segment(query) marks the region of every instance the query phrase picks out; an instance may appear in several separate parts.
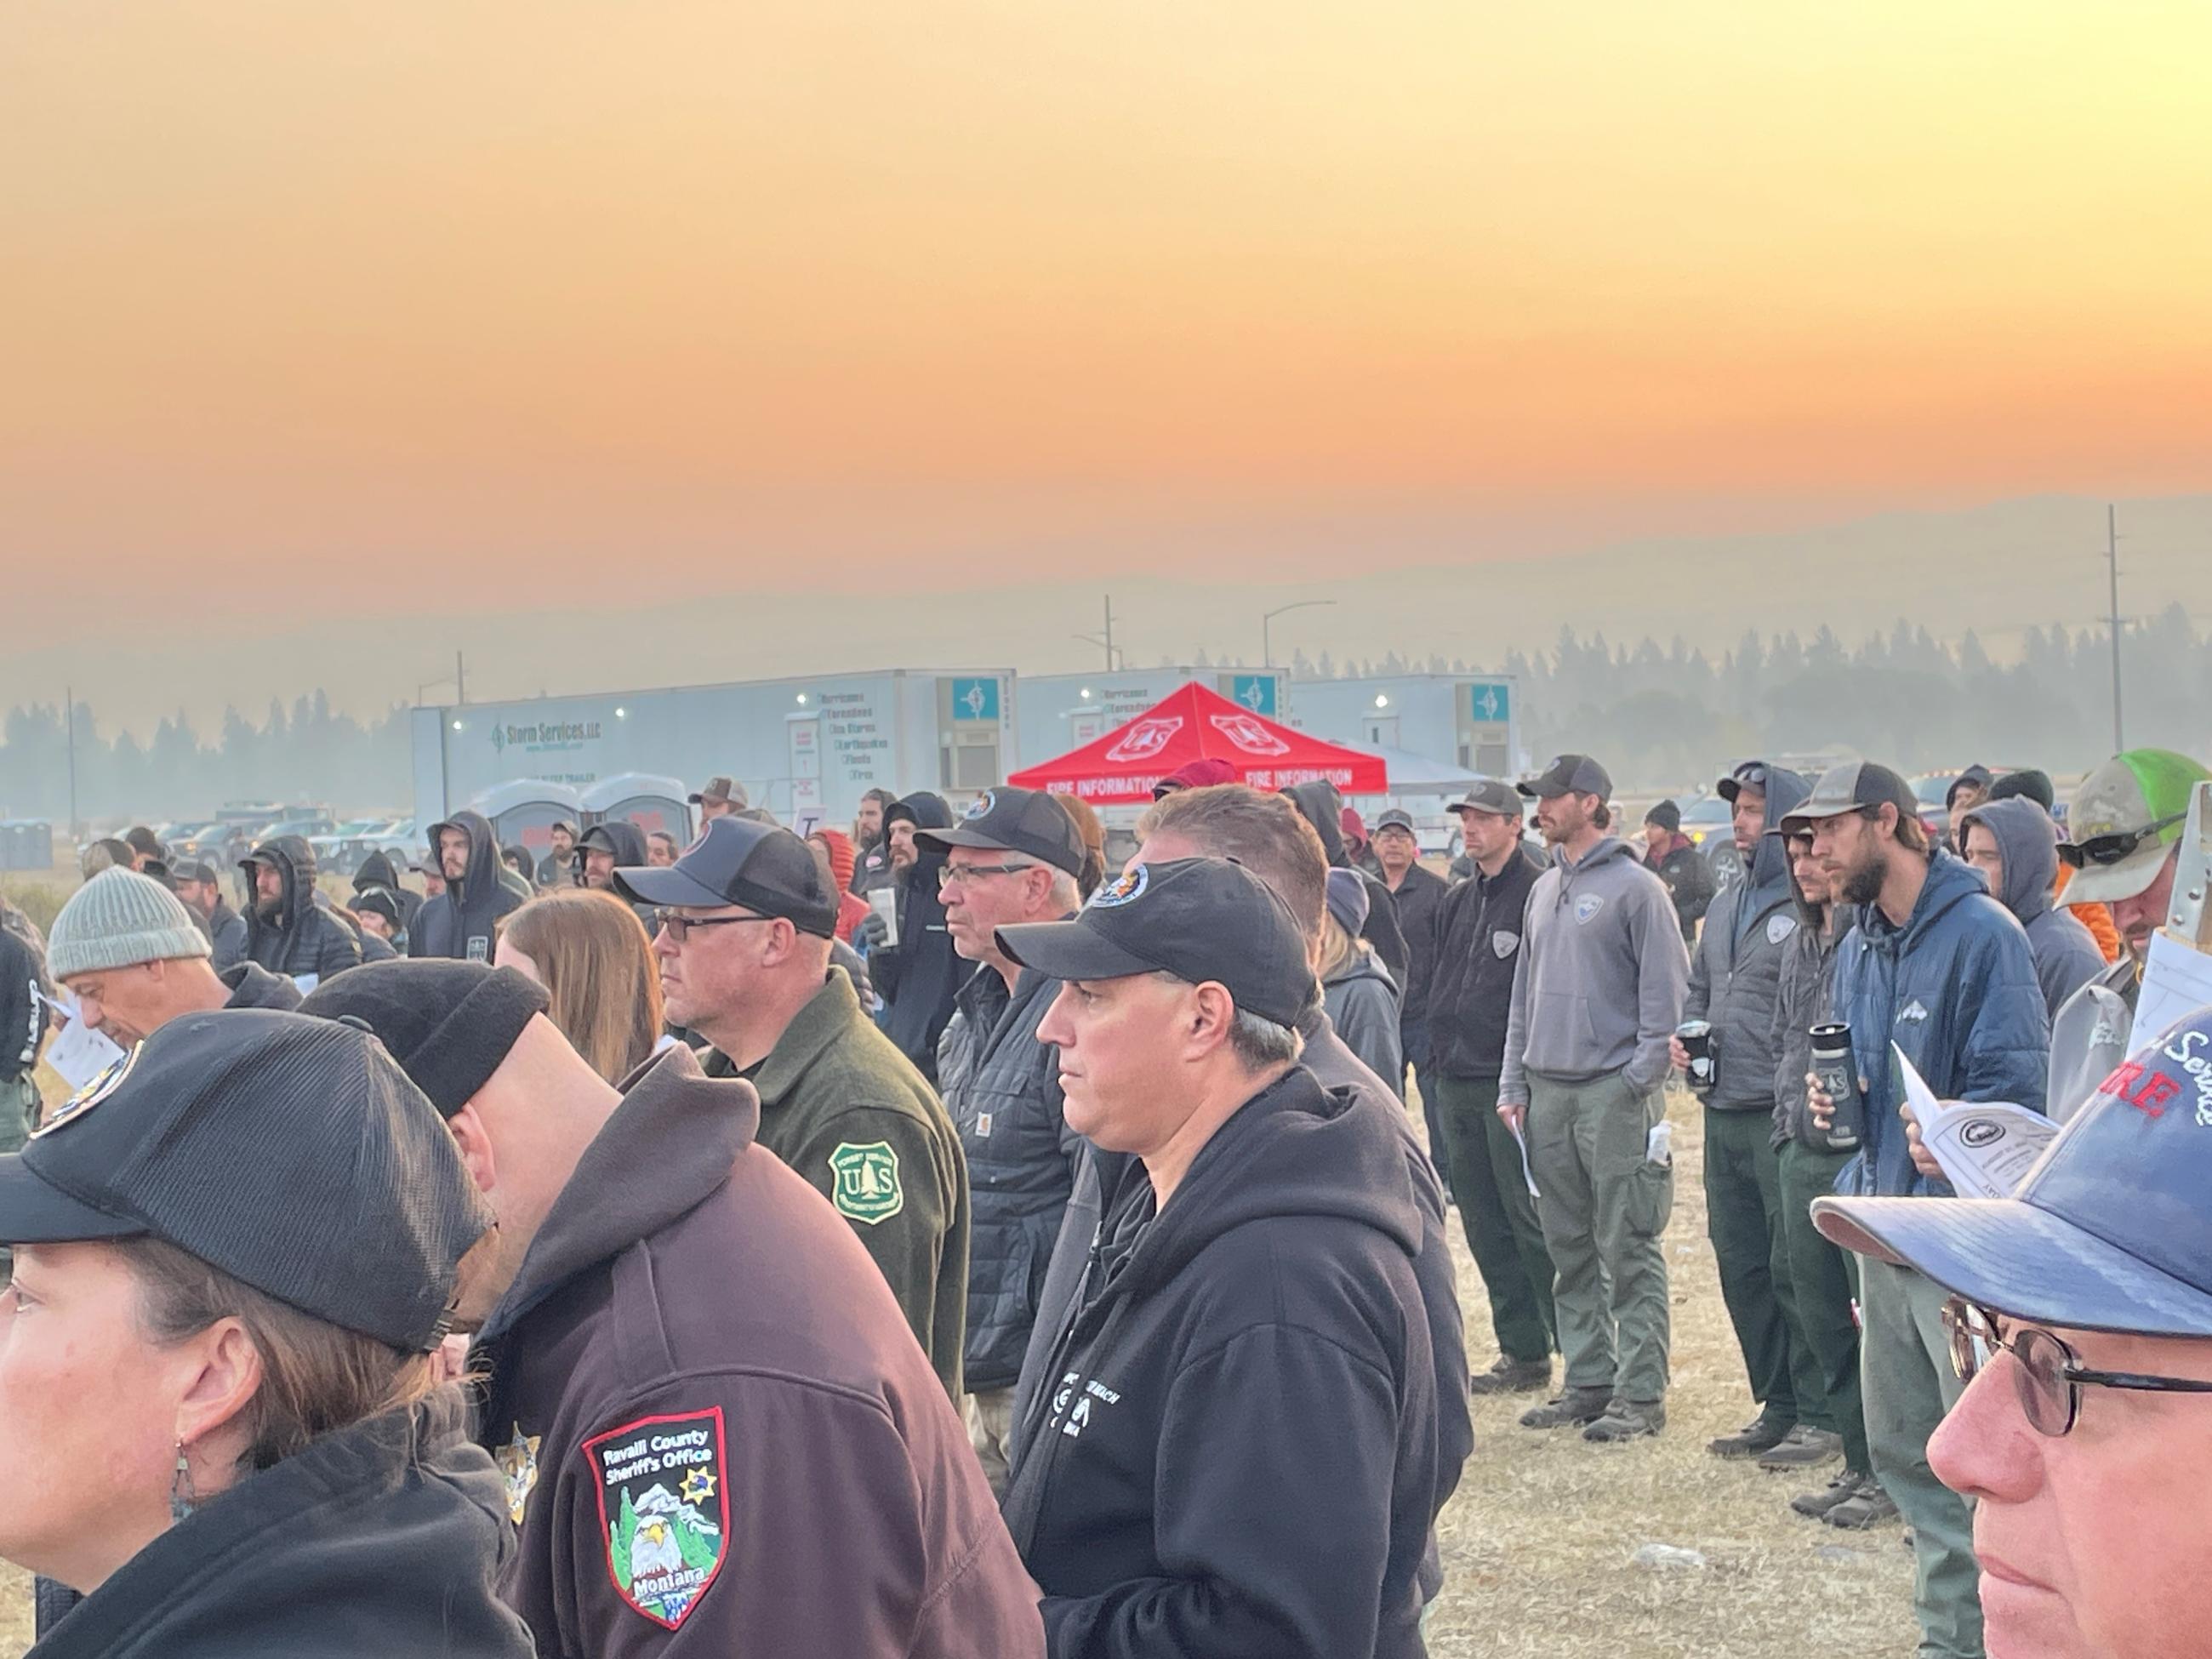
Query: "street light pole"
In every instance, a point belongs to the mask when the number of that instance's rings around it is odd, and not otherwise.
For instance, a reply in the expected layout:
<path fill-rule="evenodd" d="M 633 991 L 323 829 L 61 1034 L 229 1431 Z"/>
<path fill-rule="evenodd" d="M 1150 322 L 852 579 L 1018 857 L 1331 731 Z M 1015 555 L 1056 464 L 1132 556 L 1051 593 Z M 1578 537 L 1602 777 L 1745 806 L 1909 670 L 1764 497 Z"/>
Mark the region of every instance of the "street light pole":
<path fill-rule="evenodd" d="M 65 727 L 67 737 L 69 794 L 70 836 L 73 841 L 77 833 L 78 803 L 77 795 L 76 765 L 74 735 L 74 702 L 73 686 L 65 686 Z"/>
<path fill-rule="evenodd" d="M 1337 603 L 1332 599 L 1310 599 L 1281 606 L 1262 614 L 1263 667 L 1272 667 L 1270 623 L 1274 617 L 1295 611 L 1306 608 L 1333 606 Z"/>

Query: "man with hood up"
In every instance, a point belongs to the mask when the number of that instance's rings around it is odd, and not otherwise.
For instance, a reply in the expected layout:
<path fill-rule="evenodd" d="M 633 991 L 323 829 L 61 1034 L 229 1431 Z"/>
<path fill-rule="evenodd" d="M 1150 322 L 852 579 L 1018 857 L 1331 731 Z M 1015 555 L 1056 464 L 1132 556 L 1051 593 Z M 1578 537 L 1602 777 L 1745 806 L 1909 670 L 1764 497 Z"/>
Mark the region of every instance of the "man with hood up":
<path fill-rule="evenodd" d="M 886 844 L 897 892 L 896 944 L 878 943 L 887 935 L 880 917 L 863 925 L 857 936 L 866 940 L 869 975 L 884 1006 L 878 1024 L 933 1085 L 937 1083 L 937 1046 L 956 1009 L 955 997 L 975 967 L 957 954 L 947 928 L 938 884 L 946 855 L 917 842 L 915 830 L 948 830 L 954 817 L 942 797 L 921 790 L 893 803 L 884 815 Z"/>
<path fill-rule="evenodd" d="M 1532 1430 L 1581 1425 L 1585 1440 L 1603 1443 L 1655 1435 L 1663 1430 L 1670 1332 L 1668 1270 L 1661 1241 L 1674 1195 L 1662 1092 L 1688 969 L 1674 904 L 1664 885 L 1611 828 L 1610 777 L 1590 757 L 1565 754 L 1520 793 L 1534 798 L 1553 861 L 1531 888 L 1523 920 L 1498 1091 L 1498 1115 L 1526 1141 L 1545 1240 L 1558 1275 L 1553 1304 L 1566 1370 L 1562 1394 L 1519 1419 Z"/>
<path fill-rule="evenodd" d="M 432 854 L 446 886 L 443 894 L 425 902 L 410 934 L 410 956 L 489 962 L 495 954 L 496 923 L 526 902 L 501 883 L 502 865 L 489 823 L 482 814 L 465 809 L 430 828 Z"/>
<path fill-rule="evenodd" d="M 1378 878 L 1358 867 L 1345 844 L 1342 798 L 1334 785 L 1323 779 L 1294 786 L 1283 792 L 1315 828 L 1332 868 L 1356 869 L 1369 890 L 1369 910 L 1358 936 L 1367 941 L 1389 973 L 1394 983 L 1402 988 L 1409 982 L 1412 955 L 1388 886 Z"/>
<path fill-rule="evenodd" d="M 247 918 L 248 939 L 246 959 L 270 971 L 295 980 L 304 990 L 362 961 L 362 943 L 349 927 L 317 904 L 313 864 L 304 863 L 289 836 L 262 843 L 240 863 L 253 887 L 253 903 Z"/>
<path fill-rule="evenodd" d="M 1824 1390 L 1798 1324 L 1784 1230 L 1779 1157 L 1771 1133 L 1775 1107 L 1774 1021 L 1782 971 L 1802 921 L 1791 887 L 1786 849 L 1773 829 L 1808 794 L 1808 782 L 1794 771 L 1756 759 L 1739 764 L 1717 791 L 1731 805 L 1733 836 L 1745 872 L 1714 899 L 1692 958 L 1683 1018 L 1710 1022 L 1712 1082 L 1704 1092 L 1704 1180 L 1710 1237 L 1716 1253 L 1723 1297 L 1760 1411 L 1741 1431 L 1711 1441 L 1708 1450 L 1723 1457 L 1757 1457 L 1768 1468 L 1814 1465 L 1836 1455 L 1840 1444 L 1826 1411 Z M 1678 1067 L 1688 1058 L 1676 1038 L 1671 1054 Z"/>
<path fill-rule="evenodd" d="M 629 820 L 608 819 L 590 826 L 575 843 L 572 856 L 555 885 L 578 885 L 621 896 L 614 883 L 614 871 L 619 867 L 649 866 L 649 851 L 644 830 Z M 631 907 L 650 938 L 659 927 L 654 906 L 634 902 Z"/>
<path fill-rule="evenodd" d="M 1984 802 L 1964 814 L 1960 821 L 1961 856 L 1982 872 L 1990 891 L 2026 929 L 2048 1012 L 2053 1017 L 2077 989 L 2104 974 L 2107 964 L 2086 925 L 2053 900 L 2058 861 L 2056 825 L 2034 799 L 2017 796 Z"/>

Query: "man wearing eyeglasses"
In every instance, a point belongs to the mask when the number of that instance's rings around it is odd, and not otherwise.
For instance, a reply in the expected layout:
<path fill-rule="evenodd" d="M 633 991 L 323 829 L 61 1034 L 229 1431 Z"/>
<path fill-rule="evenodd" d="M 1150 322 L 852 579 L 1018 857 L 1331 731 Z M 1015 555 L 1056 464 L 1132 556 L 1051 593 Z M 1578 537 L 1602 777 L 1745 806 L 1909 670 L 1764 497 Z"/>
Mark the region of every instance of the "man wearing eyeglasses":
<path fill-rule="evenodd" d="M 1003 1493 L 1010 1450 L 1014 1389 L 1037 1312 L 1043 1273 L 1062 1221 L 1085 1142 L 1066 1124 L 1054 1048 L 1038 1041 L 1036 1029 L 1060 989 L 1058 979 L 1015 963 L 997 943 L 997 928 L 1066 919 L 1080 907 L 1077 882 L 1085 850 L 1071 817 L 1042 792 L 1006 787 L 986 793 L 956 825 L 917 830 L 915 847 L 940 859 L 936 875 L 948 934 L 961 959 L 979 964 L 957 994 L 955 1013 L 939 1047 L 939 1076 L 945 1104 L 959 1133 L 969 1174 L 973 1212 L 963 1370 L 968 1431 L 994 1490 Z"/>
<path fill-rule="evenodd" d="M 746 1078 L 762 1097 L 758 1140 L 822 1192 L 847 1219 L 882 1271 L 915 1334 L 956 1403 L 959 1399 L 969 1249 L 968 1176 L 957 1136 L 932 1088 L 862 1012 L 851 981 L 829 962 L 838 905 L 805 842 L 782 827 L 728 813 L 714 818 L 672 867 L 623 866 L 613 872 L 617 894 L 659 908 L 654 946 L 669 1022 L 702 1035 L 714 1047 L 702 1063 L 708 1076 Z"/>
<path fill-rule="evenodd" d="M 1891 1047 L 1904 1053 L 1940 1097 L 2038 1105 L 2046 1085 L 2049 1034 L 2045 1003 L 2025 933 L 1970 866 L 1929 842 L 1911 787 L 1893 769 L 1868 762 L 1832 767 L 1781 826 L 1785 836 L 1807 829 L 1838 902 L 1856 907 L 1856 926 L 1836 948 L 1832 1016 L 1846 1024 L 1865 1109 L 1864 1147 L 1838 1176 L 1839 1191 L 1952 1205 L 1948 1185 L 1917 1170 L 1899 1109 L 1902 1096 Z M 1913 1529 L 1922 1659 L 1981 1659 L 1984 1648 L 1969 1510 L 1929 1472 L 1926 1443 L 1960 1388 L 1942 1364 L 1942 1291 L 1911 1269 L 1869 1259 L 1861 1278 L 1863 1401 L 1875 1474 Z M 1825 1131 L 1834 1119 L 1832 1098 L 1808 1083 L 1809 1115 Z"/>
<path fill-rule="evenodd" d="M 2200 1540 L 2212 1535 L 2212 1008 L 2204 1008 L 2113 1070 L 2008 1200 L 1936 1206 L 1893 1199 L 1820 1199 L 1814 1216 L 1824 1235 L 1876 1262 L 1905 1265 L 1952 1295 L 1943 1311 L 1953 1369 L 1969 1385 L 1928 1447 L 1934 1474 L 1973 1504 L 1973 1538 L 1991 1650 L 2049 1659 L 2191 1659 L 2206 1652 L 2207 1571 Z"/>
<path fill-rule="evenodd" d="M 2106 904 L 2125 949 L 2111 968 L 2075 991 L 2053 1018 L 2049 1111 L 2063 1121 L 2128 1052 L 2140 979 L 2152 935 L 2169 915 L 2181 838 L 2192 790 L 2211 775 L 2199 763 L 2170 750 L 2139 748 L 2117 756 L 2089 775 L 2075 792 L 2069 816 L 2069 841 L 2059 855 L 2075 870 L 2063 894 L 2068 905 Z"/>

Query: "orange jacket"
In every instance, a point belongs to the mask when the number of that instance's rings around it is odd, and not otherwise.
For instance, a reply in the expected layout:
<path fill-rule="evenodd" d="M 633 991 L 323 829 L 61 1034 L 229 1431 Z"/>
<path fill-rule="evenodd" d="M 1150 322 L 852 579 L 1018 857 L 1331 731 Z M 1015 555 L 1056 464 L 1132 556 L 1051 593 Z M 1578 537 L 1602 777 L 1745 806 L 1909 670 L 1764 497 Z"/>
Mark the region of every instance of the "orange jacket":
<path fill-rule="evenodd" d="M 2107 906 L 2098 902 L 2066 907 L 2087 927 L 2107 963 L 2117 962 L 2121 948 L 2121 941 Z M 2056 894 L 2062 895 L 2075 873 L 2074 866 L 2061 862 L 2055 884 Z"/>

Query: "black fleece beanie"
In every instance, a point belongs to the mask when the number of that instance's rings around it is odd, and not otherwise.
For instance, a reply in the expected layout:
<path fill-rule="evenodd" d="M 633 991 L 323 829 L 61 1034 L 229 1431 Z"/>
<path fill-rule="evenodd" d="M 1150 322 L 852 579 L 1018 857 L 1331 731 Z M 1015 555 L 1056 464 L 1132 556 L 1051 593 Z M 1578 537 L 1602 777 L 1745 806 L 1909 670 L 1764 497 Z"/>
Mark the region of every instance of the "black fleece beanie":
<path fill-rule="evenodd" d="M 1672 799 L 1660 801 L 1648 811 L 1644 820 L 1646 824 L 1656 824 L 1670 833 L 1679 832 L 1681 821 L 1680 809 Z"/>
<path fill-rule="evenodd" d="M 499 1067 L 532 1017 L 546 1011 L 550 1001 L 544 988 L 514 969 L 445 959 L 401 959 L 356 966 L 319 986 L 301 1006 L 301 1013 L 350 1022 L 374 1034 L 442 1115 L 450 1118 L 465 1106 Z"/>

